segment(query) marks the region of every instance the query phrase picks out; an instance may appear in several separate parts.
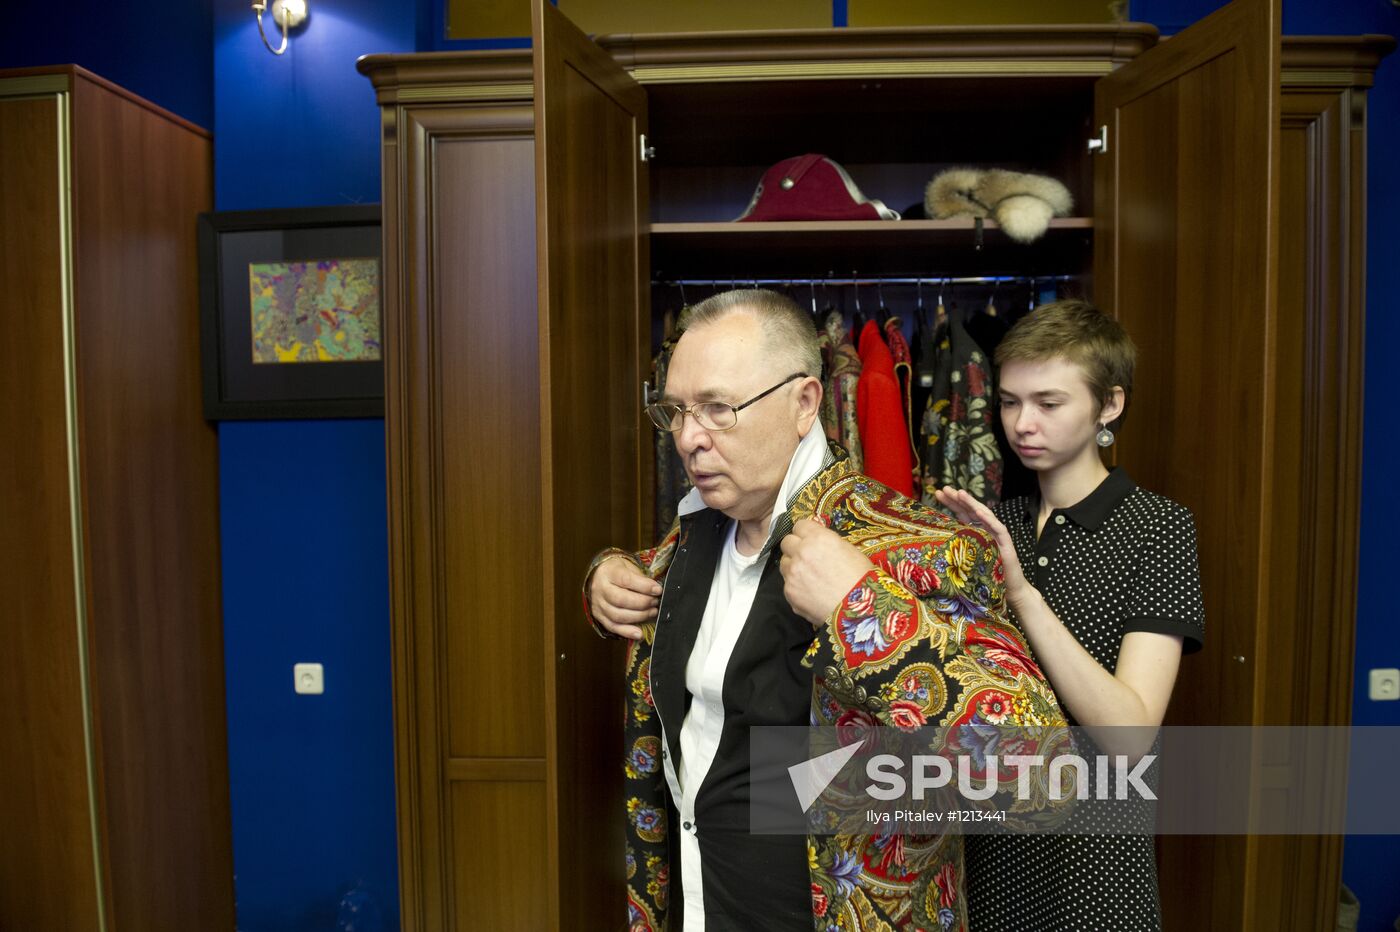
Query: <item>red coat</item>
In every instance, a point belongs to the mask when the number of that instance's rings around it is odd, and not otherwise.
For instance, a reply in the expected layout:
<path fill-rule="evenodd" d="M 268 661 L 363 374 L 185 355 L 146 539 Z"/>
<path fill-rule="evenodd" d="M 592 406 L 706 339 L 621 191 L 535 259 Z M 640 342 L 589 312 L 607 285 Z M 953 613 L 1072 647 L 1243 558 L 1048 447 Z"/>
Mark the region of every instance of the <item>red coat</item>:
<path fill-rule="evenodd" d="M 881 335 L 879 324 L 867 320 L 860 334 L 858 346 L 862 367 L 857 389 L 857 420 L 864 457 L 863 472 L 909 497 L 914 495 L 912 454 L 900 390 L 895 376 L 893 356 Z"/>

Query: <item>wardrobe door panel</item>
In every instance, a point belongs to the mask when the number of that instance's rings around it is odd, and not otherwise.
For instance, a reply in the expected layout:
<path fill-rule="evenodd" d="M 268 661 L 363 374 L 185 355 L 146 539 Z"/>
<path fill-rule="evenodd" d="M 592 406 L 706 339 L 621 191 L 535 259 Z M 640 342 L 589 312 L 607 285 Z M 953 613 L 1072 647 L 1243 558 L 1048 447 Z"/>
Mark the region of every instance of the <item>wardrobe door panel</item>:
<path fill-rule="evenodd" d="M 542 930 L 574 927 L 572 923 L 549 925 L 547 900 L 538 887 L 550 853 L 538 842 L 546 833 L 543 782 L 473 781 L 453 784 L 452 799 L 454 837 L 460 840 L 452 874 L 455 900 L 452 929 L 467 932 L 478 930 Z M 597 902 L 588 900 L 568 905 L 568 912 L 599 912 Z"/>
<path fill-rule="evenodd" d="M 1098 302 L 1118 317 L 1142 349 L 1133 397 L 1117 452 L 1117 459 L 1140 484 L 1189 506 L 1195 515 L 1207 621 L 1206 649 L 1183 663 L 1168 721 L 1201 725 L 1250 724 L 1257 720 L 1264 656 L 1259 631 L 1268 607 L 1271 483 L 1258 467 L 1274 454 L 1274 396 L 1268 379 L 1275 341 L 1278 177 L 1278 0 L 1237 0 L 1102 79 L 1096 89 L 1095 125 L 1107 127 L 1108 153 L 1096 157 L 1095 291 Z M 1203 913 L 1218 928 L 1251 927 L 1259 877 L 1250 839 L 1239 837 L 1168 837 L 1161 840 L 1162 903 L 1166 928 L 1196 928 Z M 1240 766 L 1260 768 L 1247 746 L 1240 751 Z"/>
<path fill-rule="evenodd" d="M 1362 276 L 1351 276 L 1350 263 L 1363 241 L 1361 177 L 1352 165 L 1353 134 L 1360 130 L 1360 92 L 1348 90 L 1289 91 L 1285 83 L 1282 105 L 1279 295 L 1275 377 L 1277 422 L 1274 457 L 1266 464 L 1273 476 L 1275 513 L 1271 538 L 1274 587 L 1268 619 L 1265 688 L 1273 698 L 1259 713 L 1266 725 L 1343 725 L 1349 723 L 1354 640 L 1359 479 L 1362 300 Z M 1259 898 L 1256 927 L 1304 930 L 1336 927 L 1336 890 L 1341 880 L 1342 836 L 1265 837 L 1258 842 L 1259 877 L 1267 879 L 1310 878 L 1308 884 L 1282 883 L 1274 896 Z M 1345 815 L 1346 747 L 1314 747 L 1300 738 L 1267 763 L 1285 765 L 1308 781 L 1279 788 L 1331 802 L 1336 819 Z"/>
<path fill-rule="evenodd" d="M 396 752 L 402 926 L 405 931 L 522 927 L 508 917 L 535 908 L 527 897 L 493 899 L 493 891 L 512 890 L 522 870 L 538 879 L 546 853 L 534 831 L 495 832 L 503 813 L 500 793 L 529 797 L 521 821 L 544 804 L 544 748 L 540 583 L 539 436 L 518 413 L 537 409 L 540 388 L 534 289 L 532 117 L 527 106 L 460 106 L 389 111 L 384 156 L 386 391 Z"/>
<path fill-rule="evenodd" d="M 184 351 L 199 345 L 197 248 L 192 219 L 211 208 L 212 168 L 209 137 L 95 80 L 74 81 L 74 224 L 76 351 L 81 361 L 79 430 L 83 464 L 86 584 L 89 595 L 90 680 L 103 763 L 100 773 L 114 929 L 231 928 L 234 922 L 219 559 L 217 435 L 202 413 L 199 358 Z M 147 183 L 120 181 L 112 166 L 140 166 Z"/>
<path fill-rule="evenodd" d="M 540 545 L 539 435 L 521 427 L 521 412 L 538 410 L 541 384 L 537 374 L 538 328 L 530 293 L 534 280 L 532 223 L 513 223 L 489 229 L 481 221 L 514 213 L 531 217 L 533 181 L 533 143 L 528 137 L 438 139 L 434 148 L 436 182 L 455 207 L 439 214 L 435 242 L 435 286 L 440 309 L 438 351 L 441 376 L 444 580 L 447 648 L 448 757 L 545 757 L 540 587 L 534 581 Z M 522 559 L 502 560 L 507 553 Z"/>
<path fill-rule="evenodd" d="M 1269 490 L 1256 476 L 1272 450 L 1272 399 L 1264 377 L 1274 338 L 1277 184 L 1278 41 L 1276 0 L 1239 0 L 1102 79 L 1096 91 L 1096 124 L 1108 126 L 1109 153 L 1099 157 L 1095 249 L 1096 298 L 1122 321 L 1143 350 L 1118 456 L 1139 483 L 1191 506 L 1197 516 L 1209 649 L 1184 666 L 1174 705 L 1177 719 L 1198 724 L 1245 724 L 1253 720 L 1258 663 L 1254 626 L 1266 596 L 1265 562 Z"/>
<path fill-rule="evenodd" d="M 646 130 L 646 98 L 639 85 L 546 1 L 534 4 L 534 50 L 540 366 L 544 393 L 539 410 L 543 451 L 540 492 L 543 524 L 549 535 L 542 563 L 550 793 L 546 837 L 555 856 L 548 866 L 551 928 L 614 928 L 623 916 L 621 728 L 623 656 L 619 643 L 599 639 L 580 618 L 580 578 L 590 556 L 606 545 L 634 547 L 640 544 L 643 437 L 640 392 L 643 376 L 647 279 L 645 172 L 639 149 Z M 600 904 L 580 916 L 573 909 L 582 903 Z"/>

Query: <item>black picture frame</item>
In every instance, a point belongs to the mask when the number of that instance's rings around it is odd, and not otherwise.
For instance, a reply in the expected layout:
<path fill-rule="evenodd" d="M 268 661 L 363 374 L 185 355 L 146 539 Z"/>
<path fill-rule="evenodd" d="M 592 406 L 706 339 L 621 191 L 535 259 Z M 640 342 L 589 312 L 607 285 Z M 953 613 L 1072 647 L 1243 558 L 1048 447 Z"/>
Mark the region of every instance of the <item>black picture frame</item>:
<path fill-rule="evenodd" d="M 383 417 L 384 376 L 382 341 L 383 268 L 380 206 L 375 205 L 205 213 L 198 217 L 201 312 L 201 343 L 204 413 L 207 420 Z M 363 361 L 254 363 L 249 264 L 371 258 L 376 259 L 380 305 L 379 360 Z"/>

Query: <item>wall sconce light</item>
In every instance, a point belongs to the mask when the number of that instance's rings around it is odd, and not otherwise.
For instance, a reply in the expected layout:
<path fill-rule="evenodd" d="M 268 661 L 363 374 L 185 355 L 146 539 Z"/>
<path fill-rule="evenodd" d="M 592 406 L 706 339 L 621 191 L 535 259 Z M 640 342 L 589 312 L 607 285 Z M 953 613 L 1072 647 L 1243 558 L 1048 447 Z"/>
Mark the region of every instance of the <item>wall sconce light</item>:
<path fill-rule="evenodd" d="M 256 14 L 259 32 L 265 45 L 273 54 L 282 55 L 287 50 L 289 30 L 301 24 L 307 17 L 306 0 L 273 0 L 271 7 L 273 20 L 281 26 L 282 37 L 279 47 L 273 48 L 266 35 L 263 24 L 263 14 L 267 7 L 267 0 L 253 0 L 252 7 Z"/>

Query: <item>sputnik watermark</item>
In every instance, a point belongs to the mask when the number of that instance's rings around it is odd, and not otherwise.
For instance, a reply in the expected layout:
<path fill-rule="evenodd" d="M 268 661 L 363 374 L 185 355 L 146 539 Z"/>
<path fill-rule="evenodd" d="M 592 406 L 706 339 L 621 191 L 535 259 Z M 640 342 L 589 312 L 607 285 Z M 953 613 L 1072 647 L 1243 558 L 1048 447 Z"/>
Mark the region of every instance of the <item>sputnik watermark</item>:
<path fill-rule="evenodd" d="M 1393 774 L 1400 772 L 1400 728 L 1388 726 L 1239 726 L 1081 729 L 1077 727 L 994 724 L 974 720 L 961 725 L 906 729 L 877 725 L 872 717 L 848 712 L 836 726 L 779 726 L 750 728 L 750 831 L 760 834 L 854 835 L 879 834 L 935 835 L 944 832 L 1189 835 L 1400 835 L 1400 809 L 1394 806 Z"/>
<path fill-rule="evenodd" d="M 894 754 L 878 754 L 866 761 L 866 773 L 871 782 L 864 791 L 877 800 L 890 801 L 912 795 L 913 800 L 922 801 L 929 790 L 941 792 L 951 788 L 954 765 L 944 755 L 914 755 L 911 762 L 911 779 L 907 780 L 902 772 L 905 761 Z M 986 755 L 982 767 L 982 785 L 977 787 L 973 770 L 975 763 L 971 755 L 961 754 L 956 757 L 957 792 L 962 798 L 979 802 L 989 800 L 1002 791 L 1001 762 L 1013 770 L 1016 781 L 1015 800 L 1032 801 L 1032 781 L 1037 771 L 1046 767 L 1044 755 Z M 1127 755 L 1095 755 L 1093 799 L 1133 799 L 1156 800 L 1157 796 L 1142 778 L 1156 760 L 1156 755 L 1144 755 L 1131 767 Z M 1074 799 L 1091 799 L 1089 779 L 1090 762 L 1080 755 L 1064 754 L 1051 758 L 1048 765 L 1048 794 L 1051 801 L 1069 797 L 1067 773 L 1073 772 Z"/>

